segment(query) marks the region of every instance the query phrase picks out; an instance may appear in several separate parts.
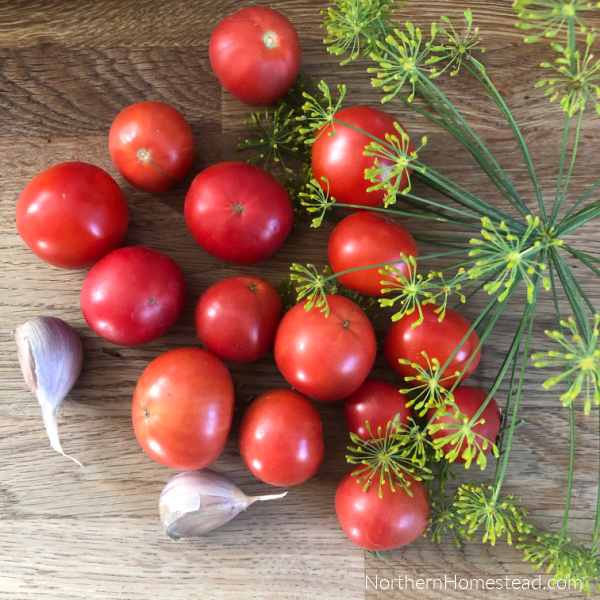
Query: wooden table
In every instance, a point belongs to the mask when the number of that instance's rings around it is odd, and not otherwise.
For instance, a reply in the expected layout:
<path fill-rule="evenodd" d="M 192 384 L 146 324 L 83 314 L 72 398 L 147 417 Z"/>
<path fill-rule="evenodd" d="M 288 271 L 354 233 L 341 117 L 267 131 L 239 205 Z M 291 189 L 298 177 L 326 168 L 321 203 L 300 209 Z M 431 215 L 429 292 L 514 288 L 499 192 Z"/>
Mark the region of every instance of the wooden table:
<path fill-rule="evenodd" d="M 399 577 L 536 577 L 518 551 L 502 542 L 495 547 L 474 542 L 457 549 L 449 538 L 437 545 L 424 538 L 394 553 L 383 563 L 351 544 L 341 530 L 332 506 L 336 485 L 347 468 L 344 457 L 347 440 L 341 403 L 319 404 L 326 436 L 326 459 L 317 477 L 291 490 L 284 501 L 256 505 L 220 530 L 196 540 L 173 542 L 163 533 L 158 518 L 158 496 L 173 473 L 149 459 L 139 447 L 130 424 L 131 394 L 142 369 L 157 355 L 174 348 L 197 344 L 193 324 L 194 301 L 210 284 L 230 275 L 257 273 L 275 282 L 287 276 L 290 262 L 325 264 L 330 223 L 315 231 L 300 223 L 278 253 L 258 267 L 241 267 L 216 261 L 201 250 L 185 227 L 182 212 L 184 196 L 193 176 L 212 163 L 242 158 L 234 149 L 250 111 L 221 88 L 209 65 L 207 47 L 210 35 L 219 20 L 249 2 L 120 0 L 90 1 L 0 0 L 0 452 L 0 597 L 15 599 L 162 599 L 261 598 L 278 599 L 439 598 L 439 590 L 367 591 L 365 576 L 391 579 Z M 15 202 L 27 182 L 39 171 L 67 159 L 89 161 L 107 170 L 122 186 L 130 205 L 131 221 L 125 244 L 145 244 L 167 253 L 183 267 L 190 289 L 185 313 L 167 335 L 141 348 L 118 348 L 100 339 L 87 328 L 79 308 L 79 291 L 86 271 L 62 271 L 38 260 L 19 238 L 14 221 Z M 562 123 L 562 113 L 531 86 L 540 77 L 538 64 L 549 56 L 544 43 L 524 46 L 509 0 L 444 1 L 444 13 L 456 16 L 471 6 L 487 50 L 484 64 L 522 126 L 547 195 L 554 189 Z M 144 99 L 162 100 L 177 106 L 189 120 L 197 141 L 197 157 L 189 174 L 166 194 L 152 195 L 135 190 L 119 176 L 108 155 L 107 133 L 114 116 L 125 106 Z M 528 424 L 519 429 L 505 489 L 521 497 L 536 522 L 556 525 L 562 513 L 568 462 L 568 419 L 556 396 L 541 389 L 542 372 L 527 375 L 522 416 Z M 50 450 L 39 409 L 21 377 L 10 330 L 33 315 L 55 315 L 67 320 L 80 332 L 86 360 L 81 378 L 60 411 L 59 430 L 65 451 L 83 462 L 84 470 Z M 322 44 L 319 10 L 327 5 L 318 0 L 283 0 L 273 4 L 296 24 L 304 47 L 302 73 L 349 86 L 348 102 L 379 103 L 379 94 L 371 89 L 363 61 L 341 69 Z M 236 413 L 230 441 L 213 468 L 228 474 L 248 493 L 267 493 L 267 488 L 246 470 L 237 452 L 236 433 L 247 402 L 260 391 L 285 384 L 270 355 L 253 364 L 230 366 L 237 388 Z M 512 137 L 488 98 L 465 76 L 443 84 L 523 190 L 529 189 Z M 398 105 L 388 105 L 415 137 L 428 133 L 427 161 L 491 201 L 497 201 L 491 188 L 464 152 Z M 577 410 L 577 483 L 573 501 L 573 529 L 589 531 L 595 507 L 598 444 L 593 417 L 586 418 Z M 572 193 L 582 193 L 597 177 L 599 120 L 586 116 Z M 517 306 L 507 312 L 487 346 L 473 383 L 488 386 L 514 329 Z M 401 17 L 425 25 L 439 16 L 441 2 L 409 2 Z M 539 307 L 538 348 L 544 345 L 542 329 L 553 324 L 550 298 Z M 488 591 L 490 598 L 543 598 L 547 592 Z M 447 588 L 444 598 L 482 598 L 484 593 Z M 595 228 L 587 227 L 578 241 L 589 248 L 599 243 Z M 380 356 L 373 374 L 394 383 L 396 379 Z M 492 480 L 492 469 L 482 475 L 474 468 L 458 477 Z M 483 298 L 465 309 L 466 316 L 475 316 Z M 388 319 L 377 319 L 377 332 L 381 341 Z M 576 597 L 565 592 L 552 597 Z"/>

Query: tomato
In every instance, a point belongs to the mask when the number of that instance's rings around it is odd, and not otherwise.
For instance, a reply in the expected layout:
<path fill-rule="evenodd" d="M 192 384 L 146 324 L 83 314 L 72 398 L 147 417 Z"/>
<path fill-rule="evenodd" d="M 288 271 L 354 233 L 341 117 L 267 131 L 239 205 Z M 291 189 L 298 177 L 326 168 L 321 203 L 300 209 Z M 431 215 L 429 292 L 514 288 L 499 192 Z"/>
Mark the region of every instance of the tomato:
<path fill-rule="evenodd" d="M 240 427 L 239 438 L 239 446 L 242 459 L 253 474 L 266 483 L 279 486 L 291 486 L 299 484 L 311 478 L 318 470 L 324 458 L 324 443 L 321 418 L 318 411 L 306 396 L 291 389 L 275 389 L 262 394 L 252 402 L 244 414 Z"/>
<path fill-rule="evenodd" d="M 256 264 L 271 256 L 281 245 L 290 233 L 293 221 L 293 208 L 286 190 L 275 177 L 256 165 L 240 162 L 222 162 L 203 170 L 193 181 L 185 199 L 184 213 L 186 222 L 195 239 L 202 248 L 219 259 L 243 265 Z"/>
<path fill-rule="evenodd" d="M 175 322 L 184 308 L 186 297 L 186 284 L 184 276 L 178 265 L 168 256 L 155 250 L 140 246 L 131 246 L 118 249 L 106 256 L 89 271 L 83 283 L 80 300 L 84 318 L 93 331 L 107 341 L 124 346 L 133 346 L 150 342 L 165 333 Z"/>
<path fill-rule="evenodd" d="M 365 179 L 365 169 L 373 167 L 375 158 L 363 155 L 366 146 L 374 140 L 370 137 L 350 127 L 355 127 L 385 142 L 385 134 L 400 136 L 393 123 L 399 123 L 395 117 L 383 111 L 362 105 L 357 105 L 338 111 L 334 117 L 349 125 L 330 124 L 320 130 L 319 134 L 312 147 L 312 168 L 314 176 L 324 190 L 341 203 L 375 207 L 384 202 L 385 190 L 366 191 L 375 184 Z M 406 188 L 411 168 L 403 171 L 400 183 L 400 191 Z M 378 159 L 383 168 L 394 165 L 392 160 Z M 408 152 L 414 151 L 414 145 L 409 141 Z"/>
<path fill-rule="evenodd" d="M 382 436 L 386 431 L 387 424 L 399 415 L 398 423 L 409 424 L 409 419 L 412 415 L 412 410 L 406 406 L 408 398 L 395 387 L 383 381 L 376 379 L 367 379 L 345 402 L 345 418 L 349 430 L 363 440 L 367 440 L 378 436 L 378 428 L 381 427 Z M 366 426 L 368 420 L 371 433 L 370 436 Z"/>
<path fill-rule="evenodd" d="M 337 295 L 327 295 L 330 312 L 328 317 L 316 307 L 305 311 L 306 301 L 296 305 L 285 314 L 276 332 L 274 346 L 275 361 L 284 378 L 299 392 L 320 400 L 333 401 L 347 397 L 358 389 L 370 372 L 376 356 L 376 342 L 373 327 L 361 308 L 351 300 Z"/>
<path fill-rule="evenodd" d="M 484 390 L 470 386 L 460 386 L 453 391 L 454 401 L 454 406 L 451 404 L 447 405 L 445 411 L 432 408 L 428 411 L 428 418 L 432 424 L 443 423 L 451 423 L 456 426 L 456 417 L 458 413 L 463 414 L 469 419 L 473 418 L 485 401 L 488 395 Z M 483 419 L 484 423 L 478 423 L 471 428 L 477 437 L 476 442 L 481 448 L 485 439 L 494 444 L 499 433 L 501 412 L 495 399 L 491 398 L 477 420 Z M 433 440 L 445 437 L 456 431 L 456 427 L 451 428 L 443 428 L 429 434 Z M 464 439 L 459 450 L 459 454 L 454 462 L 465 463 L 466 459 L 462 455 L 469 445 L 466 439 Z M 440 447 L 444 454 L 448 453 L 455 447 L 449 442 Z M 492 447 L 489 443 L 486 448 L 481 449 L 486 456 L 492 451 Z"/>
<path fill-rule="evenodd" d="M 178 110 L 166 103 L 155 101 L 143 101 L 131 105 L 122 110 L 113 121 L 109 133 L 109 150 L 114 164 L 123 177 L 135 187 L 148 192 L 157 193 L 166 190 L 187 173 L 193 162 L 195 151 L 193 134 L 187 121 Z"/>
<path fill-rule="evenodd" d="M 400 222 L 383 217 L 370 212 L 356 212 L 344 218 L 334 229 L 329 239 L 328 248 L 329 261 L 334 273 L 366 266 L 391 262 L 393 267 L 400 270 L 405 276 L 409 276 L 409 266 L 399 258 L 401 253 L 418 258 L 418 249 L 415 241 L 411 234 Z M 337 276 L 339 281 L 348 288 L 370 296 L 382 296 L 382 281 L 395 282 L 393 274 L 384 276 L 379 272 L 383 267 L 364 269 Z"/>
<path fill-rule="evenodd" d="M 428 526 L 430 511 L 429 499 L 424 484 L 407 475 L 407 480 L 411 482 L 409 488 L 412 496 L 402 487 L 396 486 L 393 492 L 388 484 L 382 486 L 382 498 L 378 494 L 379 487 L 375 482 L 363 492 L 363 484 L 357 482 L 357 477 L 351 475 L 357 468 L 353 467 L 344 477 L 338 486 L 335 499 L 335 509 L 342 528 L 351 541 L 364 549 L 372 551 L 384 551 L 409 544 L 423 534 Z"/>
<path fill-rule="evenodd" d="M 276 329 L 283 311 L 283 302 L 276 288 L 269 282 L 259 277 L 251 276 L 242 276 L 225 279 L 208 288 L 199 299 L 195 312 L 195 322 L 198 336 L 205 347 L 223 359 L 238 362 L 250 362 L 258 359 L 266 353 L 272 345 Z"/>
<path fill-rule="evenodd" d="M 223 19 L 215 29 L 209 43 L 209 57 L 213 70 L 223 86 L 241 101 L 251 105 L 260 105 L 272 103 L 283 97 L 293 84 L 298 74 L 301 60 L 301 44 L 296 30 L 290 21 L 278 11 L 262 6 L 256 6 L 243 9 Z"/>
<path fill-rule="evenodd" d="M 434 312 L 437 307 L 431 304 L 422 306 L 424 321 L 413 329 L 412 324 L 418 320 L 419 316 L 418 310 L 401 318 L 390 327 L 385 340 L 384 349 L 386 357 L 391 366 L 403 377 L 417 376 L 419 371 L 410 365 L 399 364 L 398 359 L 408 360 L 428 371 L 428 361 L 421 353 L 425 351 L 430 362 L 437 357 L 441 368 L 455 351 L 472 326 L 460 313 L 447 308 L 443 321 L 439 322 L 439 315 Z M 480 360 L 481 350 L 477 348 L 480 339 L 474 330 L 461 346 L 442 373 L 442 378 L 452 378 L 444 383 L 449 387 L 459 380 L 467 379 L 475 370 Z M 454 373 L 466 371 L 458 378 L 454 378 Z"/>
<path fill-rule="evenodd" d="M 61 163 L 39 173 L 25 188 L 19 198 L 16 208 L 16 222 L 19 233 L 31 250 L 41 259 L 57 267 L 69 269 L 82 269 L 90 267 L 101 258 L 122 244 L 129 222 L 129 212 L 124 194 L 111 176 L 99 167 L 82 162 Z"/>
<path fill-rule="evenodd" d="M 163 354 L 154 360 L 146 367 L 138 381 L 134 392 L 132 408 L 132 419 L 135 435 L 143 449 L 151 458 L 163 465 L 177 470 L 197 470 L 210 464 L 222 453 L 231 427 L 234 407 L 234 388 L 230 373 L 220 359 L 208 351 L 197 348 L 180 348 Z"/>

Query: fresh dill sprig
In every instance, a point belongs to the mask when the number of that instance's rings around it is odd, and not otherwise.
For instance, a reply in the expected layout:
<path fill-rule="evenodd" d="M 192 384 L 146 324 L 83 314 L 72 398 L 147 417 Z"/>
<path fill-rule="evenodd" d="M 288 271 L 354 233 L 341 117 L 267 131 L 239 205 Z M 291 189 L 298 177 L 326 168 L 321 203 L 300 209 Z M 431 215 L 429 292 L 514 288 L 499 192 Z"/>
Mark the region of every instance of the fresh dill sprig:
<path fill-rule="evenodd" d="M 362 55 L 368 56 L 385 34 L 386 30 L 391 26 L 391 15 L 398 8 L 393 0 L 334 0 L 333 5 L 326 10 L 321 12 L 323 19 L 322 26 L 326 28 L 328 34 L 324 41 L 329 52 L 334 55 L 339 56 L 349 53 L 349 56 L 339 64 L 344 65 Z"/>
<path fill-rule="evenodd" d="M 541 37 L 554 38 L 571 22 L 585 32 L 589 26 L 583 14 L 600 6 L 600 2 L 587 0 L 515 0 L 513 6 L 518 15 L 517 27 L 524 31 L 531 32 L 525 39 L 526 44 L 538 41 Z"/>
<path fill-rule="evenodd" d="M 473 27 L 473 18 L 471 9 L 467 9 L 464 13 L 466 27 L 459 34 L 449 18 L 445 16 L 441 17 L 442 25 L 437 25 L 437 33 L 447 38 L 439 44 L 432 44 L 436 36 L 432 36 L 431 55 L 427 60 L 427 64 L 434 65 L 441 61 L 447 62 L 441 70 L 432 67 L 429 77 L 433 79 L 450 69 L 450 76 L 456 76 L 459 72 L 463 62 L 471 60 L 474 52 L 484 53 L 485 49 L 481 44 L 478 27 Z"/>
<path fill-rule="evenodd" d="M 588 335 L 584 337 L 580 334 L 576 321 L 572 317 L 567 320 L 561 320 L 561 324 L 564 329 L 570 331 L 570 335 L 557 331 L 545 331 L 547 336 L 562 346 L 562 351 L 552 350 L 545 353 L 539 353 L 532 355 L 536 367 L 551 367 L 564 369 L 561 373 L 546 380 L 542 385 L 546 390 L 566 379 L 570 381 L 569 389 L 559 397 L 564 406 L 569 406 L 582 394 L 585 414 L 589 414 L 592 401 L 596 406 L 600 406 L 600 350 L 598 343 L 600 315 L 596 314 Z"/>

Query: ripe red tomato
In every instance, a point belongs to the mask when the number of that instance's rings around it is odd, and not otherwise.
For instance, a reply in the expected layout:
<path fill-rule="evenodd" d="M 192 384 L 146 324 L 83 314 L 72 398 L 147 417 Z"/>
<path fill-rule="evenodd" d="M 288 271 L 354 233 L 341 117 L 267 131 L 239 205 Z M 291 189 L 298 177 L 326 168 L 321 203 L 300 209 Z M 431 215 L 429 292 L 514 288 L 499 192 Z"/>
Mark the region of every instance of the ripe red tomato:
<path fill-rule="evenodd" d="M 324 458 L 324 443 L 321 418 L 318 411 L 307 397 L 291 389 L 274 389 L 261 395 L 252 402 L 244 414 L 240 427 L 239 440 L 240 453 L 245 464 L 256 477 L 269 484 L 280 486 L 290 486 L 299 484 L 309 479 L 317 472 Z"/>
<path fill-rule="evenodd" d="M 437 307 L 431 304 L 422 306 L 424 321 L 413 329 L 412 324 L 420 318 L 417 309 L 410 315 L 406 315 L 393 324 L 388 331 L 384 347 L 386 357 L 391 366 L 403 377 L 416 376 L 419 372 L 410 365 L 399 364 L 398 359 L 408 360 L 428 370 L 427 360 L 421 353 L 425 351 L 430 362 L 437 357 L 441 368 L 456 349 L 472 325 L 461 314 L 451 309 L 447 309 L 443 321 L 439 322 L 439 316 L 434 311 Z M 442 378 L 452 377 L 456 371 L 461 372 L 466 368 L 464 374 L 457 379 L 453 378 L 445 382 L 449 387 L 456 382 L 468 378 L 475 370 L 480 361 L 481 350 L 476 350 L 479 343 L 479 336 L 473 331 L 459 349 L 443 372 Z M 473 356 L 468 368 L 465 366 Z"/>
<path fill-rule="evenodd" d="M 243 9 L 223 19 L 214 30 L 209 45 L 209 56 L 212 68 L 223 86 L 241 101 L 251 105 L 260 105 L 272 103 L 284 96 L 293 84 L 298 74 L 301 60 L 301 44 L 296 30 L 290 21 L 278 11 L 262 6 L 256 6 Z"/>
<path fill-rule="evenodd" d="M 163 465 L 177 470 L 194 470 L 206 467 L 220 455 L 225 445 L 231 426 L 234 407 L 234 386 L 229 372 L 220 359 L 208 351 L 197 348 L 180 348 L 163 354 L 151 362 L 143 372 L 135 388 L 132 407 L 132 419 L 135 435 L 143 449 L 151 458 Z"/>
<path fill-rule="evenodd" d="M 409 277 L 409 269 L 406 263 L 399 259 L 402 252 L 407 256 L 418 257 L 418 249 L 415 241 L 411 234 L 400 222 L 382 217 L 370 212 L 357 212 L 346 217 L 335 227 L 329 239 L 328 248 L 329 261 L 334 273 L 366 266 L 396 261 L 392 266 L 401 271 L 405 276 Z M 393 276 L 384 276 L 379 272 L 383 267 L 360 270 L 338 276 L 338 280 L 348 288 L 367 295 L 381 297 L 381 291 L 385 286 L 380 283 L 386 281 L 396 282 Z"/>
<path fill-rule="evenodd" d="M 293 209 L 287 192 L 275 177 L 256 165 L 240 162 L 221 162 L 205 169 L 193 180 L 185 200 L 184 214 L 188 227 L 201 247 L 217 258 L 234 263 L 248 265 L 260 262 L 272 255 L 282 244 L 290 232 L 293 220 Z"/>
<path fill-rule="evenodd" d="M 367 377 L 375 360 L 376 342 L 373 327 L 361 308 L 351 300 L 337 295 L 327 295 L 330 312 L 328 317 L 317 308 L 305 311 L 306 301 L 296 305 L 285 314 L 276 332 L 274 346 L 275 360 L 279 369 L 289 384 L 302 393 L 319 400 L 332 401 L 345 398 L 357 390 Z"/>
<path fill-rule="evenodd" d="M 166 103 L 155 101 L 143 101 L 131 105 L 122 110 L 113 121 L 109 133 L 109 150 L 114 164 L 124 178 L 135 187 L 148 192 L 157 193 L 166 190 L 187 173 L 193 162 L 195 151 L 193 134 L 186 120 L 178 110 Z"/>
<path fill-rule="evenodd" d="M 363 155 L 366 146 L 374 139 L 350 127 L 358 128 L 385 142 L 385 133 L 400 137 L 393 123 L 400 123 L 395 117 L 383 111 L 362 105 L 357 105 L 338 111 L 334 117 L 349 125 L 330 124 L 321 130 L 312 147 L 312 168 L 314 176 L 324 190 L 341 203 L 375 207 L 384 202 L 385 190 L 366 192 L 373 183 L 365 179 L 365 169 L 373 167 L 375 158 Z M 402 173 L 400 190 L 406 189 L 411 168 Z M 393 160 L 378 159 L 383 167 L 392 166 Z M 414 151 L 414 145 L 409 141 L 408 152 Z"/>
<path fill-rule="evenodd" d="M 19 233 L 31 250 L 41 259 L 57 267 L 69 269 L 82 269 L 90 267 L 101 258 L 122 244 L 129 222 L 129 212 L 124 194 L 111 176 L 99 167 L 83 162 L 66 162 L 54 166 L 40 173 L 26 186 L 18 200 L 16 208 L 16 222 Z"/>
<path fill-rule="evenodd" d="M 383 381 L 376 379 L 367 379 L 345 402 L 345 418 L 349 430 L 363 440 L 367 440 L 378 436 L 378 428 L 381 427 L 382 435 L 385 435 L 387 424 L 399 415 L 398 423 L 409 424 L 409 419 L 412 415 L 412 409 L 406 406 L 408 398 L 395 387 Z M 371 433 L 370 436 L 366 426 L 368 420 Z"/>
<path fill-rule="evenodd" d="M 283 311 L 283 302 L 276 288 L 269 282 L 259 277 L 251 276 L 242 276 L 225 279 L 208 288 L 199 299 L 195 312 L 195 323 L 198 336 L 206 348 L 223 359 L 238 362 L 250 362 L 258 359 L 266 353 L 272 345 L 276 329 Z"/>
<path fill-rule="evenodd" d="M 80 300 L 84 318 L 93 331 L 105 340 L 124 346 L 133 346 L 150 342 L 165 333 L 175 322 L 184 308 L 186 297 L 186 285 L 184 276 L 178 265 L 168 256 L 155 250 L 140 246 L 131 246 L 115 250 L 100 261 L 89 271 L 83 283 Z"/>
<path fill-rule="evenodd" d="M 385 551 L 411 543 L 423 534 L 429 524 L 430 506 L 428 495 L 423 483 L 407 475 L 407 479 L 411 482 L 409 488 L 412 496 L 403 488 L 396 486 L 393 492 L 388 484 L 382 486 L 382 499 L 378 494 L 378 484 L 372 484 L 363 492 L 363 483 L 359 484 L 353 475 L 354 467 L 344 477 L 338 487 L 335 500 L 336 513 L 342 528 L 351 541 L 364 549 L 372 551 Z"/>
<path fill-rule="evenodd" d="M 448 404 L 444 412 L 432 407 L 428 412 L 428 418 L 432 424 L 441 423 L 451 423 L 456 426 L 456 420 L 451 415 L 463 414 L 469 419 L 473 418 L 485 401 L 488 393 L 478 388 L 471 386 L 460 386 L 453 391 L 454 405 Z M 479 423 L 473 426 L 472 430 L 478 436 L 476 441 L 479 446 L 483 446 L 483 439 L 495 444 L 500 427 L 501 414 L 500 409 L 495 399 L 492 397 L 477 420 L 483 419 L 485 423 Z M 433 440 L 442 438 L 456 431 L 456 427 L 431 432 L 430 436 Z M 468 446 L 467 439 L 462 442 L 456 462 L 465 463 L 466 459 L 461 456 Z M 449 442 L 440 447 L 444 454 L 448 453 L 455 447 Z M 486 455 L 492 451 L 492 445 L 487 445 L 482 451 Z"/>

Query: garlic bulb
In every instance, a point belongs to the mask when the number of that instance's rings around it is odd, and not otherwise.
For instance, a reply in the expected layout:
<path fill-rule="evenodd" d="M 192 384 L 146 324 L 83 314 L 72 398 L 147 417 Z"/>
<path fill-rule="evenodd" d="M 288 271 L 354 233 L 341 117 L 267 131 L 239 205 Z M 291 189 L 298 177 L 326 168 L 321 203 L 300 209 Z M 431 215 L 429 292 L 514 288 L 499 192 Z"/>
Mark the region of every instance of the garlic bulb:
<path fill-rule="evenodd" d="M 57 417 L 59 406 L 70 391 L 80 375 L 83 361 L 83 352 L 80 338 L 71 326 L 59 318 L 42 316 L 34 318 L 17 327 L 13 334 L 17 346 L 18 358 L 27 385 L 39 402 L 45 426 L 52 448 L 82 466 L 78 461 L 63 452 L 59 439 L 57 427 Z"/>
<path fill-rule="evenodd" d="M 282 498 L 287 492 L 279 494 L 262 496 L 248 496 L 225 476 L 208 469 L 184 472 L 173 477 L 166 485 L 161 494 L 159 505 L 160 516 L 167 535 L 173 539 L 193 537 L 201 535 L 222 526 L 255 502 Z"/>

